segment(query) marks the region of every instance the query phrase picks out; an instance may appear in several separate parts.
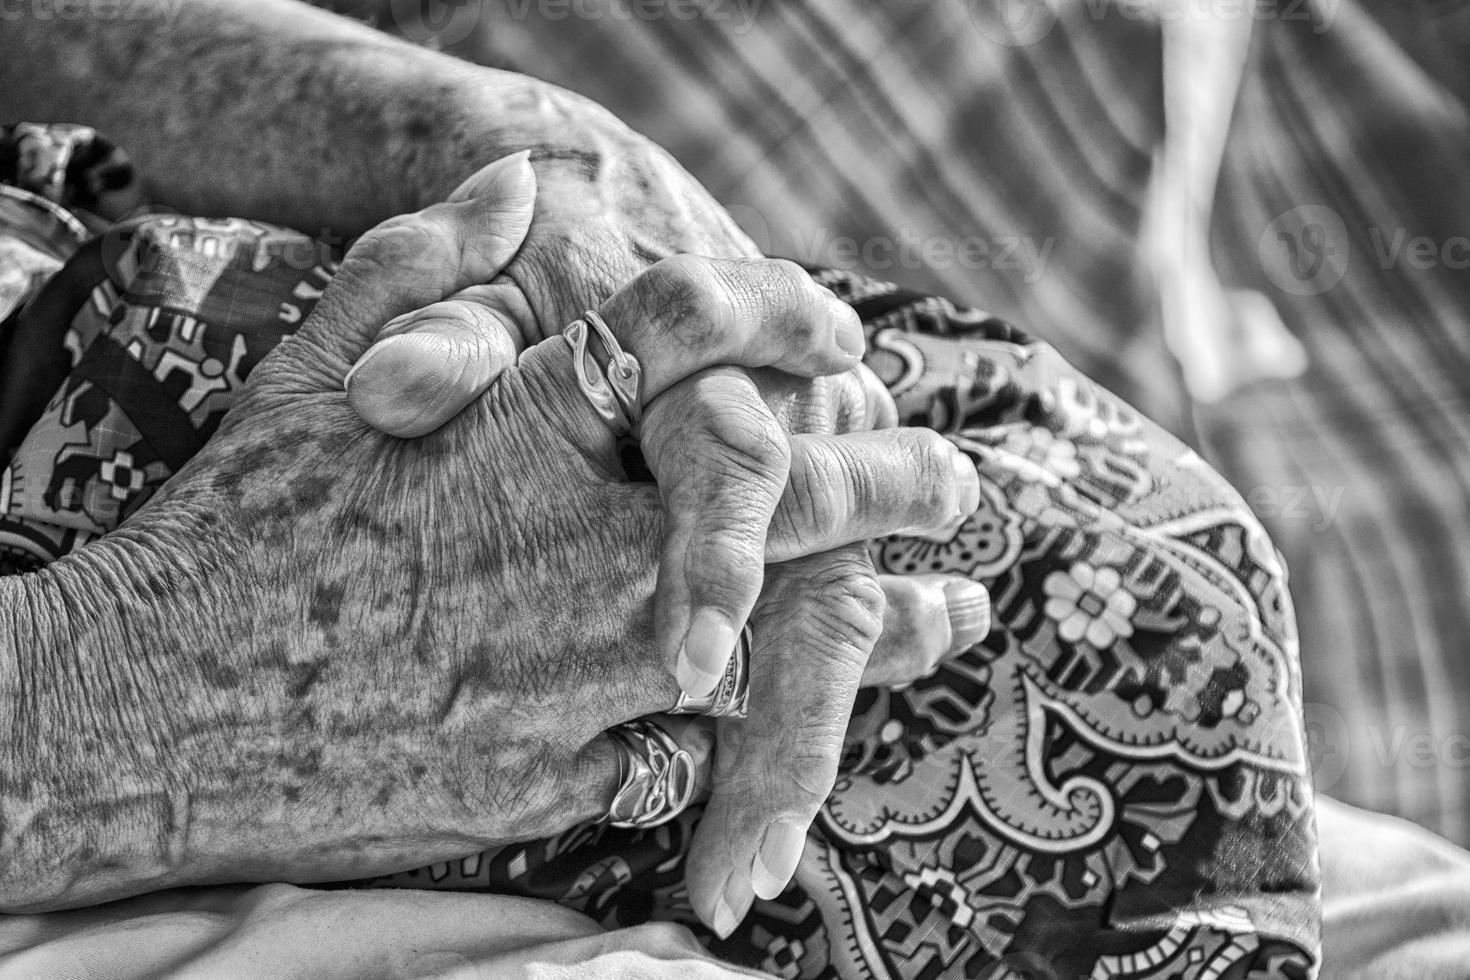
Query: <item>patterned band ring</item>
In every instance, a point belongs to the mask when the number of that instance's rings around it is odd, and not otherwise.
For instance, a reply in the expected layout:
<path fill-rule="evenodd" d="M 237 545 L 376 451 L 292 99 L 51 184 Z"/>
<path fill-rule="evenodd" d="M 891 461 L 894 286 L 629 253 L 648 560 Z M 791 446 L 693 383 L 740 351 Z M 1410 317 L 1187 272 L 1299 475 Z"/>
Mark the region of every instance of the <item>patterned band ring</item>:
<path fill-rule="evenodd" d="M 573 351 L 573 371 L 580 389 L 599 416 L 619 435 L 627 434 L 642 418 L 641 366 L 637 358 L 623 350 L 613 333 L 597 312 L 588 309 L 582 317 L 567 327 L 563 334 Z"/>
<path fill-rule="evenodd" d="M 613 827 L 644 829 L 658 826 L 672 819 L 685 809 L 693 797 L 696 786 L 694 762 L 690 754 L 681 748 L 663 728 L 649 720 L 639 719 L 615 727 L 608 732 L 619 757 L 619 787 L 605 820 Z"/>
<path fill-rule="evenodd" d="M 720 682 L 710 694 L 701 698 L 692 698 L 681 692 L 669 714 L 686 715 L 697 714 L 712 717 L 746 718 L 749 686 L 749 667 L 753 637 L 748 623 L 738 637 L 735 649 L 728 660 Z"/>

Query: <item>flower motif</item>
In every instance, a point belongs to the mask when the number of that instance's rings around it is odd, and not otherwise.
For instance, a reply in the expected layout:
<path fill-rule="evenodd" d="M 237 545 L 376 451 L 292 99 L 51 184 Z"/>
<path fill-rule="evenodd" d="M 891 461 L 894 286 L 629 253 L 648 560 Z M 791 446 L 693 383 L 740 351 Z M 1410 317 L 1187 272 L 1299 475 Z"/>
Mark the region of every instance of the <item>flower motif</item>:
<path fill-rule="evenodd" d="M 131 454 L 125 451 L 117 450 L 111 459 L 103 461 L 100 466 L 100 476 L 103 481 L 111 485 L 110 492 L 115 499 L 125 501 L 143 488 L 145 478 L 141 467 L 137 466 Z"/>
<path fill-rule="evenodd" d="M 1123 587 L 1120 573 L 1113 567 L 1096 568 L 1079 561 L 1067 571 L 1054 571 L 1044 580 L 1043 590 L 1048 597 L 1044 607 L 1045 614 L 1058 624 L 1058 634 L 1065 641 L 1073 643 L 1083 640 L 1099 650 L 1108 648 L 1119 638 L 1130 637 L 1133 632 L 1132 618 L 1137 609 L 1137 599 Z"/>
<path fill-rule="evenodd" d="M 1076 478 L 1080 473 L 1076 446 L 1071 440 L 1057 437 L 1051 430 L 1041 426 L 1032 426 L 1025 430 L 1015 430 L 1006 435 L 998 461 L 1026 477 L 1053 485 L 1063 480 Z"/>

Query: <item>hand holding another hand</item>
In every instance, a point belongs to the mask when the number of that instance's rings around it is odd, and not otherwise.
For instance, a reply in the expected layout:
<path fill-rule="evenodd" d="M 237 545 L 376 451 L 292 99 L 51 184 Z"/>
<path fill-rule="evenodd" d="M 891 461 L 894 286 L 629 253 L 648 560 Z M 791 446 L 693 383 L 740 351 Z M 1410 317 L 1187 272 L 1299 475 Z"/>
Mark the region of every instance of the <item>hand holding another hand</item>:
<path fill-rule="evenodd" d="M 859 542 L 898 531 L 944 530 L 974 509 L 978 488 L 972 464 L 929 432 L 859 434 L 892 425 L 896 413 L 885 389 L 849 353 L 862 347 L 860 326 L 851 310 L 789 263 L 718 262 L 682 256 L 655 265 L 604 304 L 604 315 L 629 350 L 653 350 L 659 336 L 712 359 L 757 366 L 781 355 L 786 371 L 719 368 L 697 373 L 652 401 L 640 432 L 643 450 L 661 491 L 667 523 L 657 597 L 659 647 L 687 693 L 701 694 L 717 683 L 742 622 L 755 626 L 752 717 L 723 723 L 721 773 L 690 883 L 697 910 L 722 933 L 748 908 L 753 892 L 778 893 L 794 869 L 795 847 L 830 787 L 857 684 L 905 683 L 932 671 L 943 657 L 974 645 L 988 630 L 988 599 L 981 586 L 963 577 L 876 577 Z M 367 420 L 404 436 L 434 430 L 482 392 L 516 356 L 517 341 L 528 332 L 526 303 L 517 285 L 503 277 L 391 323 L 352 376 L 349 400 Z M 533 219 L 513 202 L 534 178 L 516 161 L 502 161 L 473 178 L 455 196 L 481 192 L 487 205 L 515 215 L 498 238 L 505 243 Z M 778 342 L 744 332 L 740 310 L 771 309 Z M 926 469 L 926 458 L 947 461 L 949 473 Z M 913 439 L 927 447 L 928 457 L 915 457 Z M 845 366 L 842 374 L 803 378 Z M 848 454 L 861 445 L 867 461 Z M 764 536 L 774 515 L 777 533 Z M 514 168 L 525 176 L 505 181 Z"/>
<path fill-rule="evenodd" d="M 572 376 L 570 346 L 556 337 L 528 349 L 478 401 L 440 430 L 408 443 L 361 423 L 342 394 L 343 378 L 383 324 L 491 280 L 505 256 L 494 248 L 497 212 L 477 201 L 439 205 L 375 229 L 352 251 L 310 322 L 261 364 L 216 438 L 122 529 L 40 572 L 36 600 L 64 622 L 77 667 L 35 698 L 18 724 L 47 768 L 33 806 L 56 818 L 17 838 L 4 891 L 9 909 L 79 904 L 172 884 L 248 879 L 327 880 L 373 874 L 473 852 L 500 841 L 545 834 L 604 813 L 617 783 L 616 762 L 604 729 L 672 706 L 678 689 L 655 644 L 650 597 L 664 524 L 659 489 L 625 481 L 612 432 L 589 407 Z M 647 396 L 723 360 L 815 373 L 853 362 L 829 343 L 839 312 L 794 268 L 776 263 L 676 261 L 631 284 L 602 306 L 609 321 L 637 325 Z M 791 446 L 790 467 L 760 504 L 754 559 L 798 555 L 903 527 L 936 527 L 952 519 L 966 494 L 948 445 L 930 434 L 895 431 L 868 437 L 813 436 Z M 930 491 L 913 499 L 869 499 L 896 457 L 926 477 Z M 49 713 L 72 718 L 83 704 L 112 706 L 92 713 L 82 738 L 59 738 Z M 769 461 L 725 433 L 729 463 L 770 478 Z M 846 662 L 864 661 L 876 633 L 877 599 L 858 597 L 870 618 Z M 78 808 L 81 799 L 108 799 L 108 807 Z M 66 867 L 65 881 L 35 869 Z"/>

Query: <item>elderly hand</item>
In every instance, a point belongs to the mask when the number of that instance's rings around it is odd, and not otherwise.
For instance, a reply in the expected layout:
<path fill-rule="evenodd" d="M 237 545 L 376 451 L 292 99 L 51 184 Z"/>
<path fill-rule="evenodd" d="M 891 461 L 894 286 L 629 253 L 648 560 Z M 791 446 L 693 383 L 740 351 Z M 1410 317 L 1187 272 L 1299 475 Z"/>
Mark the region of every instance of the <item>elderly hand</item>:
<path fill-rule="evenodd" d="M 623 479 L 615 439 L 573 380 L 570 346 L 556 337 L 528 349 L 471 408 L 435 433 L 408 443 L 364 425 L 347 405 L 342 379 L 382 324 L 484 281 L 496 265 L 495 209 L 467 200 L 388 222 L 357 244 L 304 328 L 262 362 L 215 438 L 140 512 L 116 532 L 24 579 L 5 582 L 4 615 L 31 610 L 38 643 L 0 653 L 18 658 L 0 688 L 13 728 L 0 785 L 0 902 L 9 910 L 92 903 L 149 888 L 244 878 L 306 881 L 363 876 L 453 857 L 509 840 L 547 834 L 606 812 L 619 775 L 605 728 L 671 707 L 678 690 L 652 642 L 651 594 L 662 524 L 658 490 Z M 780 262 L 708 262 L 716 287 L 692 292 L 679 264 L 640 277 L 601 306 L 609 320 L 636 323 L 647 398 L 721 360 L 807 372 L 838 369 L 851 361 L 815 339 L 831 335 L 830 304 Z M 783 489 L 767 520 L 766 551 L 791 556 L 903 528 L 947 523 L 968 491 L 957 474 L 954 449 L 931 433 L 897 430 L 872 436 L 810 436 L 792 444 L 791 472 L 821 475 L 838 508 Z M 918 499 L 870 499 L 870 489 L 888 484 L 895 461 L 925 474 L 933 491 Z M 721 330 L 692 340 L 683 331 L 717 322 Z M 736 308 L 731 292 L 754 300 Z"/>
<path fill-rule="evenodd" d="M 906 684 L 933 670 L 943 657 L 970 647 L 988 631 L 988 596 L 970 579 L 875 577 L 861 546 L 817 554 L 857 538 L 843 536 L 865 526 L 872 537 L 901 501 L 931 501 L 938 485 L 893 442 L 885 444 L 886 464 L 866 489 L 882 506 L 869 508 L 841 494 L 840 460 L 813 461 L 798 436 L 788 450 L 786 431 L 835 433 L 891 426 L 896 413 L 887 392 L 856 363 L 843 376 L 807 379 L 776 371 L 711 370 L 682 383 L 652 405 L 642 430 L 643 447 L 663 494 L 668 523 L 657 596 L 659 644 L 685 691 L 702 695 L 720 678 L 741 622 L 755 626 L 752 679 L 758 693 L 749 721 L 728 723 L 717 791 L 691 866 L 691 895 L 700 914 L 721 934 L 735 926 L 756 891 L 773 896 L 794 873 L 801 837 L 832 784 L 855 689 L 861 683 Z M 350 376 L 349 400 L 363 417 L 388 432 L 411 437 L 437 428 L 480 394 L 514 358 L 521 341 L 540 335 L 524 291 L 505 277 L 390 323 Z M 677 295 L 682 338 L 699 338 L 698 348 L 716 357 L 743 308 L 768 302 L 792 311 L 788 326 L 821 326 L 805 344 L 835 356 L 863 345 L 854 313 L 789 264 L 758 293 L 734 266 L 682 256 L 659 263 L 618 296 L 627 300 L 606 318 L 628 348 L 639 349 L 666 296 Z M 543 213 L 530 213 L 536 177 L 522 155 L 497 162 L 467 182 L 454 198 L 477 195 L 501 212 L 493 247 L 509 256 L 529 227 L 533 240 Z M 542 195 L 538 209 L 557 201 L 548 220 L 582 267 L 606 268 L 577 250 L 599 241 L 621 256 L 619 231 L 628 216 L 605 216 L 582 227 L 585 238 L 555 224 L 568 214 L 565 194 Z M 766 540 L 766 529 L 783 494 L 805 502 L 800 515 L 816 535 L 786 526 L 783 536 L 800 550 Z M 951 515 L 955 523 L 975 506 L 973 468 L 958 455 L 955 478 L 967 495 Z M 804 552 L 813 558 L 772 567 L 766 599 L 756 608 L 765 562 L 797 558 Z M 544 280 L 567 290 L 566 276 Z M 669 217 L 654 207 L 656 223 Z"/>

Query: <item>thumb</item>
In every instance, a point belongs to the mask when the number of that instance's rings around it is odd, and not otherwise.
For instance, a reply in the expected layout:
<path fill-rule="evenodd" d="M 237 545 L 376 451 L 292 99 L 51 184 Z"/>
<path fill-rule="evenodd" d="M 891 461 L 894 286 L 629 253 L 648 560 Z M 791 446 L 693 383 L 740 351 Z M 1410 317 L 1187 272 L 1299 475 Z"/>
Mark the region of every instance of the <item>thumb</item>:
<path fill-rule="evenodd" d="M 373 345 L 360 356 L 344 380 L 349 403 L 363 420 L 390 434 L 405 438 L 420 436 L 441 427 L 477 398 L 515 358 L 523 342 L 513 320 L 491 309 L 505 304 L 492 302 L 495 286 L 471 286 L 440 302 L 398 316 L 381 328 Z M 531 224 L 536 192 L 535 175 L 524 152 L 493 162 L 468 180 L 450 197 L 452 202 L 474 201 L 489 212 L 483 233 L 464 247 L 479 251 L 475 265 L 489 279 L 496 275 L 514 258 Z"/>
<path fill-rule="evenodd" d="M 403 438 L 417 438 L 441 427 L 482 394 L 505 368 L 515 363 L 518 347 L 506 322 L 496 312 L 475 302 L 452 298 L 395 319 L 384 328 L 379 340 L 362 355 L 344 380 L 349 404 L 364 421 L 389 434 Z"/>

